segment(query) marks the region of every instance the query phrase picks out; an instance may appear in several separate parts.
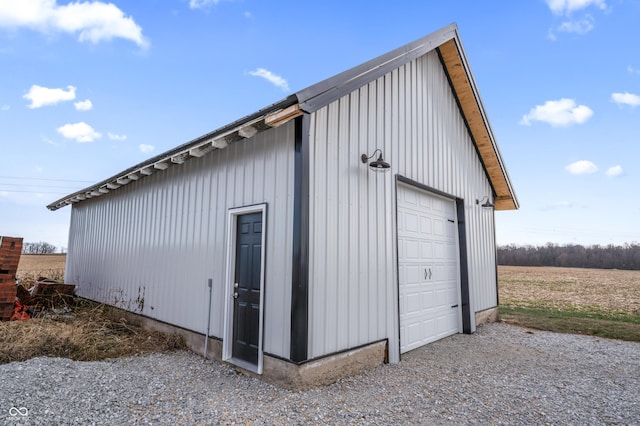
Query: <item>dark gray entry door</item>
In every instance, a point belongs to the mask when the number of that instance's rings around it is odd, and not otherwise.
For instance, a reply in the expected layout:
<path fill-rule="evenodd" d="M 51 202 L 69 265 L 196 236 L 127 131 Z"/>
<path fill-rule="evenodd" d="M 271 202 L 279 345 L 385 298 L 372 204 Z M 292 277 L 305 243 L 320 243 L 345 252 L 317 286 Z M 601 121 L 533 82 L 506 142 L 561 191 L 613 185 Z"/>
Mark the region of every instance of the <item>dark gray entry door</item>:
<path fill-rule="evenodd" d="M 237 216 L 234 291 L 233 322 L 233 339 L 232 356 L 257 365 L 258 359 L 260 313 L 260 295 L 262 240 L 262 213 L 253 213 Z"/>

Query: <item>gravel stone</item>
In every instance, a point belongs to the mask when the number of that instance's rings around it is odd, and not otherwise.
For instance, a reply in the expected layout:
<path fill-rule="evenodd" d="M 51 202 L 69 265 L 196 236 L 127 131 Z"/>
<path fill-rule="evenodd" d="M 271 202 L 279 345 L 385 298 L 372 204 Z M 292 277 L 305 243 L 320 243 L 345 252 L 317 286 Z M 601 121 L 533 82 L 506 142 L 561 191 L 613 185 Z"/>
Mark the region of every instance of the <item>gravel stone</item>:
<path fill-rule="evenodd" d="M 40 358 L 0 365 L 0 425 L 81 425 L 272 424 L 355 424 L 375 425 L 404 424 L 492 424 L 496 425 L 547 424 L 597 425 L 601 424 L 640 425 L 640 344 L 599 338 L 528 330 L 502 323 L 480 326 L 475 335 L 455 335 L 405 354 L 399 364 L 381 366 L 327 386 L 301 391 L 290 391 L 239 373 L 230 365 L 208 360 L 186 351 L 155 354 L 96 362 L 79 362 L 58 358 Z"/>

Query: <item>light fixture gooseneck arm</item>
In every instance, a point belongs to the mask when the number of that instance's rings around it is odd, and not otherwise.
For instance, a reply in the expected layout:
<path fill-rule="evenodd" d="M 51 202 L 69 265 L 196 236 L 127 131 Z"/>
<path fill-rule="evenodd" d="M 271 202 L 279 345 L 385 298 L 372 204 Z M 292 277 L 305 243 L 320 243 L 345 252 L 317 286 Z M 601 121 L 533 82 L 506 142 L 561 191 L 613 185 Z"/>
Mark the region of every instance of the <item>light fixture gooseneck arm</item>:
<path fill-rule="evenodd" d="M 383 172 L 389 170 L 391 166 L 384 159 L 382 150 L 378 148 L 373 153 L 371 156 L 367 156 L 367 154 L 362 154 L 361 159 L 362 163 L 367 164 L 378 152 L 379 154 L 377 160 L 372 161 L 369 164 L 369 168 L 374 171 L 380 172 L 381 171 Z"/>
<path fill-rule="evenodd" d="M 375 153 L 380 153 L 380 156 L 382 156 L 382 152 L 381 149 L 377 148 L 370 157 L 365 154 L 362 154 L 361 159 L 364 164 L 365 164 L 372 158 L 377 154 Z"/>

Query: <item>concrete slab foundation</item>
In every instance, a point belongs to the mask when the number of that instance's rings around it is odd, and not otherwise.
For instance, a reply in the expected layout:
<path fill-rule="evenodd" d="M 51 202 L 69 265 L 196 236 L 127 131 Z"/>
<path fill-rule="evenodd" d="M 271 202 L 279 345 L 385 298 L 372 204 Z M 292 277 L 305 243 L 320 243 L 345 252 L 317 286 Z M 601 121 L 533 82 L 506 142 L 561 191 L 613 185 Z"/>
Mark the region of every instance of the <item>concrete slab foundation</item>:
<path fill-rule="evenodd" d="M 341 378 L 356 375 L 366 370 L 385 363 L 388 342 L 384 340 L 300 364 L 293 363 L 265 353 L 263 361 L 263 374 L 260 375 L 231 364 L 232 367 L 249 376 L 256 377 L 288 389 L 300 390 L 312 387 L 330 384 Z M 180 336 L 188 348 L 199 355 L 203 355 L 205 346 L 204 335 L 130 312 L 111 307 L 120 316 L 124 318 L 130 323 L 143 328 Z M 222 362 L 222 341 L 214 338 L 208 338 L 207 358 Z"/>
<path fill-rule="evenodd" d="M 499 314 L 498 307 L 494 307 L 489 309 L 478 312 L 477 311 L 475 315 L 476 319 L 476 325 L 481 325 L 486 323 L 497 322 L 499 319 Z"/>
<path fill-rule="evenodd" d="M 299 365 L 264 354 L 263 375 L 266 380 L 290 389 L 299 390 L 333 383 L 341 378 L 356 375 L 366 370 L 382 364 L 385 360 L 387 341 L 380 341 L 355 349 L 343 352 L 307 362 Z"/>

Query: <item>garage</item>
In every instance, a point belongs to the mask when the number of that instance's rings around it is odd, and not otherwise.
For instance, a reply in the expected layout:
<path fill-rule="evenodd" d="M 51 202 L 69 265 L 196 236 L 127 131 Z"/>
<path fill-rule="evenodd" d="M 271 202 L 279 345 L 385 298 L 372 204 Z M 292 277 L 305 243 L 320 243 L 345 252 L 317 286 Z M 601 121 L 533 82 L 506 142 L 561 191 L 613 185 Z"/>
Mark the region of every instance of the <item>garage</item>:
<path fill-rule="evenodd" d="M 434 341 L 462 331 L 459 274 L 458 242 L 455 201 L 408 185 L 398 184 L 397 190 L 398 262 L 399 284 L 400 342 L 401 354 Z"/>
<path fill-rule="evenodd" d="M 80 296 L 113 306 L 184 334 L 192 349 L 294 388 L 335 378 L 384 360 L 397 364 L 403 353 L 451 334 L 475 332 L 477 324 L 498 314 L 498 300 L 494 211 L 518 209 L 518 203 L 476 87 L 455 23 L 302 90 L 244 117 L 178 145 L 49 204 L 48 209 L 72 208 L 66 274 L 74 280 Z M 264 256 L 243 257 L 242 249 L 252 247 Z M 241 271 L 255 278 L 243 283 Z"/>

